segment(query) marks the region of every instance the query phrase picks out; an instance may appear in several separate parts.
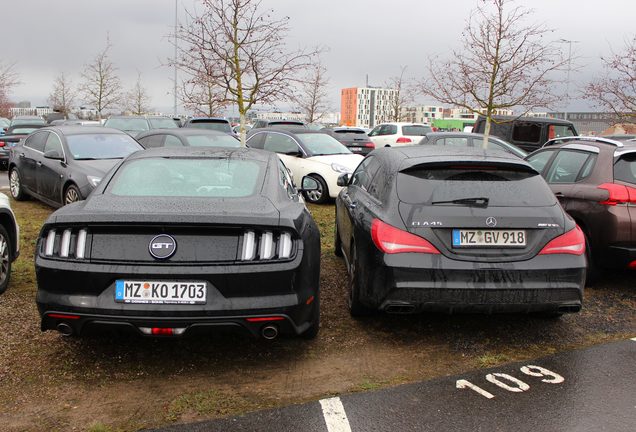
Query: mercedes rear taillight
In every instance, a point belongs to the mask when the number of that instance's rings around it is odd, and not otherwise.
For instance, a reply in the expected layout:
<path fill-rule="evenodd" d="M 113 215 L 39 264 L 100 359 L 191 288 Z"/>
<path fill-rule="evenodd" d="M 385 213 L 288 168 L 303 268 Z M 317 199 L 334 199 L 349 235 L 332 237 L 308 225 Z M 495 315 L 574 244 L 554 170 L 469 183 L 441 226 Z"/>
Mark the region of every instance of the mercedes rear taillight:
<path fill-rule="evenodd" d="M 551 240 L 539 253 L 539 255 L 546 254 L 563 254 L 582 255 L 585 251 L 585 237 L 578 225 L 571 230 Z"/>
<path fill-rule="evenodd" d="M 372 223 L 371 232 L 372 239 L 377 248 L 387 254 L 411 252 L 433 254 L 440 254 L 439 250 L 424 238 L 418 236 L 397 228 L 385 223 L 378 219 L 374 219 Z"/>
<path fill-rule="evenodd" d="M 619 204 L 624 204 L 629 203 L 636 204 L 636 188 L 629 187 L 621 184 L 613 183 L 605 183 L 598 186 L 599 189 L 607 190 L 610 196 L 605 200 L 600 202 L 600 204 L 612 206 Z"/>

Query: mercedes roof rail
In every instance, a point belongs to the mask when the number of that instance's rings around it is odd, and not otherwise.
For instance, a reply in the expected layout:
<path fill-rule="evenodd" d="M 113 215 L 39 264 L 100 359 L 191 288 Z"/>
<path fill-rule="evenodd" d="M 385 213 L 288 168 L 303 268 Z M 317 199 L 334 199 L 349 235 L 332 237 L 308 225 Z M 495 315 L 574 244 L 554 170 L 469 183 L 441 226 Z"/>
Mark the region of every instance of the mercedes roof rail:
<path fill-rule="evenodd" d="M 613 145 L 617 147 L 624 147 L 623 143 L 619 141 L 595 136 L 571 136 L 567 137 L 554 138 L 550 140 L 545 143 L 542 147 L 546 147 L 551 145 L 563 143 L 571 141 L 583 141 L 600 143 Z"/>

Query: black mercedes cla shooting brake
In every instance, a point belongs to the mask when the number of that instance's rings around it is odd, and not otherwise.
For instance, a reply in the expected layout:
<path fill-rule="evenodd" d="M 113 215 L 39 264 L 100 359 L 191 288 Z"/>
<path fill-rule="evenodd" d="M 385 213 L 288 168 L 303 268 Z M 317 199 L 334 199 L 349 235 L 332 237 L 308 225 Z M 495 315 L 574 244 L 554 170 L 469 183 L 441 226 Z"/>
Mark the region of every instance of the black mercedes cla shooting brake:
<path fill-rule="evenodd" d="M 577 312 L 581 309 L 586 267 L 584 236 L 576 224 L 564 211 L 541 176 L 527 163 L 512 155 L 492 150 L 414 146 L 401 148 L 380 149 L 370 153 L 350 177 L 342 175 L 338 181 L 345 186 L 336 200 L 335 252 L 345 257 L 349 273 L 349 304 L 352 315 L 361 315 L 377 309 L 391 313 L 407 313 L 419 311 L 468 312 L 537 312 L 555 317 L 565 312 Z"/>
<path fill-rule="evenodd" d="M 319 327 L 319 284 L 320 238 L 318 229 L 285 167 L 274 153 L 242 148 L 231 149 L 182 147 L 152 149 L 130 155 L 112 170 L 86 200 L 63 207 L 52 214 L 44 224 L 39 237 L 36 254 L 37 300 L 43 330 L 56 329 L 64 335 L 79 335 L 108 328 L 127 330 L 143 335 L 170 337 L 224 329 L 244 331 L 270 340 L 281 334 L 301 335 L 307 338 L 316 337 Z M 310 190 L 318 187 L 312 179 L 304 178 L 304 188 Z"/>

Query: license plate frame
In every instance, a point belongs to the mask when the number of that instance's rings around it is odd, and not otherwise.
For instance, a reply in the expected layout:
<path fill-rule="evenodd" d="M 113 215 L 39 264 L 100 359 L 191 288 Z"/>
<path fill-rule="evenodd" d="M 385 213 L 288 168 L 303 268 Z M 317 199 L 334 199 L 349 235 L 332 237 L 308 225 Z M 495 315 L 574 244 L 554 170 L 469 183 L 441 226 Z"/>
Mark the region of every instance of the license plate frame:
<path fill-rule="evenodd" d="M 116 303 L 131 304 L 176 305 L 201 305 L 207 303 L 207 295 L 208 287 L 206 282 L 202 281 L 178 280 L 149 280 L 127 279 L 117 279 L 115 283 L 115 290 L 114 299 Z"/>
<path fill-rule="evenodd" d="M 452 229 L 452 248 L 522 248 L 527 246 L 527 230 L 521 229 Z"/>

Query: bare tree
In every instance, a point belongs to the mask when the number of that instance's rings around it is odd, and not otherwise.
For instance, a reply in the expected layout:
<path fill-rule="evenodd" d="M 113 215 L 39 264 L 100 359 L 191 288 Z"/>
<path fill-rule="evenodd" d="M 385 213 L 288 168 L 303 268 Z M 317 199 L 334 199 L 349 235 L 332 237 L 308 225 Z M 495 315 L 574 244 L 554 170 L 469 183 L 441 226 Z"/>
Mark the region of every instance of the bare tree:
<path fill-rule="evenodd" d="M 195 76 L 183 81 L 179 93 L 179 98 L 183 103 L 185 108 L 195 113 L 195 115 L 200 115 L 212 117 L 218 116 L 227 105 L 224 93 L 219 85 L 208 75 Z"/>
<path fill-rule="evenodd" d="M 636 35 L 632 40 L 627 42 L 622 52 L 614 53 L 608 58 L 602 58 L 604 65 L 604 74 L 591 82 L 585 87 L 585 97 L 594 101 L 597 106 L 603 110 L 614 114 L 616 122 L 636 123 Z"/>
<path fill-rule="evenodd" d="M 392 116 L 391 121 L 398 122 L 402 120 L 402 116 L 401 112 L 403 107 L 404 107 L 409 103 L 413 101 L 413 93 L 404 77 L 407 67 L 408 66 L 400 66 L 400 75 L 392 77 L 385 83 L 385 87 L 396 91 L 392 98 L 391 105 Z"/>
<path fill-rule="evenodd" d="M 555 90 L 555 81 L 551 76 L 553 72 L 564 70 L 568 60 L 554 44 L 547 43 L 544 38 L 552 31 L 539 24 L 525 24 L 526 20 L 533 14 L 532 10 L 516 7 L 507 12 L 508 0 L 480 0 L 480 4 L 471 16 L 463 33 L 463 50 L 454 52 L 450 59 L 440 62 L 433 59 L 429 63 L 428 76 L 420 85 L 422 93 L 443 103 L 465 108 L 471 112 L 485 115 L 486 121 L 484 147 L 487 147 L 491 123 L 498 110 L 521 108 L 524 114 L 535 108 L 551 106 L 559 97 Z"/>
<path fill-rule="evenodd" d="M 19 84 L 19 78 L 14 64 L 8 64 L 0 63 L 0 116 L 5 117 L 9 117 L 10 113 L 9 109 L 11 105 L 9 98 L 9 95 L 13 87 Z"/>
<path fill-rule="evenodd" d="M 110 59 L 109 52 L 112 46 L 108 37 L 106 46 L 95 58 L 92 63 L 86 65 L 81 75 L 83 80 L 80 85 L 79 89 L 83 96 L 86 103 L 91 104 L 97 111 L 98 120 L 101 120 L 103 111 L 113 108 L 120 102 L 122 86 L 119 78 L 117 74 L 117 69 Z"/>
<path fill-rule="evenodd" d="M 53 109 L 61 113 L 66 117 L 71 112 L 74 101 L 76 97 L 76 91 L 73 89 L 72 82 L 63 72 L 57 77 L 55 78 L 52 91 L 49 97 L 49 102 Z"/>
<path fill-rule="evenodd" d="M 149 107 L 151 99 L 142 83 L 141 74 L 142 73 L 138 72 L 137 80 L 133 88 L 125 94 L 126 102 L 126 110 L 135 115 L 142 115 L 147 113 L 150 109 Z"/>
<path fill-rule="evenodd" d="M 301 112 L 305 113 L 306 117 L 308 123 L 319 122 L 329 108 L 328 90 L 329 78 L 327 75 L 327 69 L 319 61 L 310 67 L 307 74 L 300 85 L 299 91 L 294 97 L 294 101 Z"/>
<path fill-rule="evenodd" d="M 202 0 L 203 11 L 198 17 L 188 12 L 189 22 L 177 28 L 178 51 L 177 66 L 192 78 L 203 77 L 219 86 L 222 90 L 224 103 L 232 103 L 237 105 L 241 121 L 241 143 L 245 144 L 245 125 L 247 112 L 256 104 L 271 104 L 284 100 L 292 100 L 294 85 L 300 81 L 299 74 L 309 67 L 313 56 L 317 51 L 298 50 L 288 51 L 285 41 L 288 30 L 288 17 L 280 19 L 273 18 L 273 11 L 261 9 L 261 0 Z"/>

